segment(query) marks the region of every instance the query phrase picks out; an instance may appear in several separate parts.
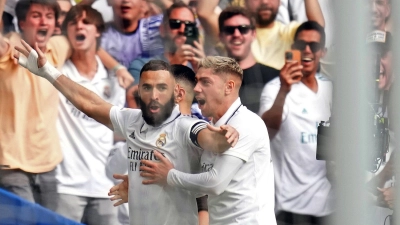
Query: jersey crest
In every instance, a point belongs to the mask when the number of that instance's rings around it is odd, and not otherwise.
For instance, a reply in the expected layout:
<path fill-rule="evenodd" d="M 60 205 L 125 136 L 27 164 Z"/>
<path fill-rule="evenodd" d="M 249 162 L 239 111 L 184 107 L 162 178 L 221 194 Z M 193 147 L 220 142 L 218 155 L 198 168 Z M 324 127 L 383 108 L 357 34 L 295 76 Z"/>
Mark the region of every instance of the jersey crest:
<path fill-rule="evenodd" d="M 163 147 L 163 145 L 164 147 L 167 141 L 166 140 L 166 135 L 167 134 L 164 133 L 160 134 L 160 135 L 156 142 L 156 146 L 159 148 Z"/>

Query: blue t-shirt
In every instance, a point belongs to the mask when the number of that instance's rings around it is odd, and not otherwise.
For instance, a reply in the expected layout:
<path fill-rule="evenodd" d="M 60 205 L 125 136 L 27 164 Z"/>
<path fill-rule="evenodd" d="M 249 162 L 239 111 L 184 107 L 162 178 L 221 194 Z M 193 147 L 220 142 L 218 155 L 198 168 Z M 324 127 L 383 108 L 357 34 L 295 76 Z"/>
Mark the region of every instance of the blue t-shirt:
<path fill-rule="evenodd" d="M 147 18 L 142 19 L 139 21 L 138 28 L 134 32 L 128 33 L 122 33 L 113 26 L 109 25 L 106 30 L 102 35 L 101 43 L 101 47 L 112 56 L 120 63 L 126 67 L 129 67 L 130 63 L 135 59 L 139 57 L 150 57 L 164 53 L 163 52 L 163 47 L 162 40 L 160 35 L 159 28 L 162 22 L 163 15 L 157 15 Z"/>

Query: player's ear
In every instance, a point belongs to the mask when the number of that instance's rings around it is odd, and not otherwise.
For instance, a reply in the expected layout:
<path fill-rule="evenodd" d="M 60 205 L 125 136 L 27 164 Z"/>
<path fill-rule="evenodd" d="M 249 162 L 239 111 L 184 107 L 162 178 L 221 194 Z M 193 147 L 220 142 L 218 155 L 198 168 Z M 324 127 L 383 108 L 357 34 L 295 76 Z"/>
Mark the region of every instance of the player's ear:
<path fill-rule="evenodd" d="M 178 104 L 185 99 L 184 98 L 184 97 L 186 93 L 184 89 L 185 88 L 182 88 L 179 84 L 178 86 L 179 88 L 178 93 L 176 99 L 176 103 L 178 103 Z"/>
<path fill-rule="evenodd" d="M 230 94 L 233 90 L 234 92 L 234 88 L 236 87 L 235 81 L 231 79 L 227 80 L 225 87 L 225 93 L 228 94 Z"/>

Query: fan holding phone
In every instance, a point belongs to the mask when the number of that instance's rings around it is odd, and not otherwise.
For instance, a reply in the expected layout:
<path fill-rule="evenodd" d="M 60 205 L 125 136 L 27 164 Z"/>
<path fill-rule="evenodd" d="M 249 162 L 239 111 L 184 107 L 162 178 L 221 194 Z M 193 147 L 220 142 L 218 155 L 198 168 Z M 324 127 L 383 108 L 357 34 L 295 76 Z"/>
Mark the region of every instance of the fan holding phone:
<path fill-rule="evenodd" d="M 169 45 L 169 60 L 171 64 L 179 64 L 186 65 L 190 63 L 192 68 L 195 70 L 197 69 L 197 65 L 200 59 L 205 57 L 205 55 L 202 44 L 199 39 L 199 31 L 196 24 L 195 20 L 192 21 L 175 19 L 172 13 L 168 22 L 169 26 L 169 29 L 167 29 L 170 33 L 169 35 L 171 38 Z"/>

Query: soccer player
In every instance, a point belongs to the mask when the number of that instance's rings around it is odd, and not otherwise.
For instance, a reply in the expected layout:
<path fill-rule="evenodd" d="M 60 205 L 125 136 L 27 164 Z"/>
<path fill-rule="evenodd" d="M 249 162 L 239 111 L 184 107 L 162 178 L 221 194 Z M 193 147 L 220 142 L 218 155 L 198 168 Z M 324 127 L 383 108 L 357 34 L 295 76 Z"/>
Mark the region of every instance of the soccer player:
<path fill-rule="evenodd" d="M 197 224 L 197 209 L 195 199 L 189 191 L 172 188 L 166 188 L 154 185 L 149 187 L 142 185 L 143 178 L 139 177 L 140 160 L 145 159 L 152 161 L 161 160 L 153 154 L 156 149 L 174 163 L 175 167 L 184 172 L 193 173 L 198 171 L 200 157 L 203 148 L 214 153 L 223 152 L 236 144 L 239 134 L 232 126 L 223 125 L 218 128 L 212 126 L 201 120 L 195 119 L 189 116 L 182 116 L 179 111 L 179 106 L 175 105 L 175 99 L 178 89 L 174 78 L 171 73 L 169 64 L 157 60 L 148 62 L 141 71 L 139 87 L 140 105 L 141 109 L 129 109 L 116 107 L 103 100 L 94 93 L 70 80 L 47 62 L 46 57 L 36 45 L 34 49 L 25 42 L 21 41 L 24 47 L 15 47 L 21 53 L 21 57 L 16 56 L 20 64 L 28 69 L 33 73 L 48 80 L 78 109 L 90 117 L 103 124 L 118 134 L 126 138 L 128 147 L 129 189 L 130 224 Z"/>

